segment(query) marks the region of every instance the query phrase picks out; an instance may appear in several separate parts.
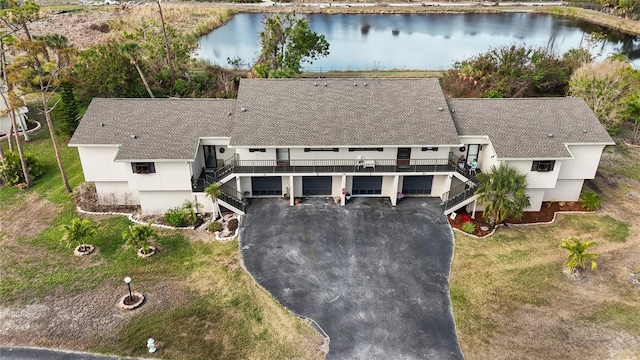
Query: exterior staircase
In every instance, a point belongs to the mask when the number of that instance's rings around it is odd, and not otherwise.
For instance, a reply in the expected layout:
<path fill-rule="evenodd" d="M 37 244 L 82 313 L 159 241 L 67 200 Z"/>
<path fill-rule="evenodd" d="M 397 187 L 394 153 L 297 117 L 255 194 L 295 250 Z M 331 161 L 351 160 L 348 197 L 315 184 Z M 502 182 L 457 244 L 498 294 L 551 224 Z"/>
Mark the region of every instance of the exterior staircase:
<path fill-rule="evenodd" d="M 212 175 L 205 175 L 204 182 L 205 188 L 214 183 L 218 183 L 221 194 L 218 198 L 218 203 L 222 206 L 240 215 L 245 215 L 247 204 L 243 194 L 238 191 L 227 184 L 227 182 L 236 177 L 232 170 L 235 166 L 234 157 L 225 162 L 223 166 L 215 171 Z"/>
<path fill-rule="evenodd" d="M 447 192 L 443 194 L 441 206 L 446 216 L 447 215 L 460 208 L 476 200 L 478 197 L 475 193 L 479 183 L 475 176 L 471 176 L 462 169 L 457 170 L 468 179 L 464 182 L 453 187 Z"/>

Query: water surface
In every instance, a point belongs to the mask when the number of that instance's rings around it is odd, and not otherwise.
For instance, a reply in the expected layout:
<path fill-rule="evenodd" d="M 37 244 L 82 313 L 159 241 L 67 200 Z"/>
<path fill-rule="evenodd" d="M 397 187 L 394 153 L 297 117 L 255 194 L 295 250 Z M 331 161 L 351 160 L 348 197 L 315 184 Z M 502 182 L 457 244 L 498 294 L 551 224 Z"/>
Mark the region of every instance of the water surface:
<path fill-rule="evenodd" d="M 325 35 L 330 45 L 330 55 L 311 64 L 304 64 L 304 69 L 310 71 L 383 69 L 449 69 L 454 62 L 485 52 L 492 47 L 515 44 L 547 48 L 559 53 L 578 47 L 589 47 L 594 55 L 606 56 L 615 52 L 621 52 L 633 60 L 636 67 L 640 64 L 640 38 L 628 35 L 577 20 L 542 14 L 522 13 L 502 13 L 498 14 L 403 14 L 365 15 L 347 14 L 336 15 L 320 14 L 301 15 L 308 19 L 313 30 Z M 237 14 L 226 25 L 199 39 L 198 57 L 228 68 L 227 58 L 240 57 L 243 61 L 253 64 L 259 52 L 259 34 L 265 14 Z M 607 34 L 606 39 L 592 43 L 588 40 L 593 31 Z"/>

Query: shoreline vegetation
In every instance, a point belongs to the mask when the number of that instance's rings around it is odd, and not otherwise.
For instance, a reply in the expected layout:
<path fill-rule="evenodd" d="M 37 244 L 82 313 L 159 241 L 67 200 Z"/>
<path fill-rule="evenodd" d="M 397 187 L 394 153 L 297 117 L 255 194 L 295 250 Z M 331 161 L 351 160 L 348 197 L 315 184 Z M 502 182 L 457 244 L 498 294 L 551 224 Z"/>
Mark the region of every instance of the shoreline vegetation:
<path fill-rule="evenodd" d="M 414 2 L 388 4 L 384 3 L 375 4 L 362 2 L 356 2 L 331 1 L 323 2 L 306 1 L 293 3 L 278 3 L 278 6 L 270 6 L 271 2 L 247 4 L 231 3 L 174 2 L 163 4 L 167 22 L 178 31 L 197 38 L 225 25 L 236 13 L 283 13 L 293 11 L 302 14 L 422 14 L 433 13 L 437 14 L 494 13 L 522 12 L 554 15 L 578 19 L 618 31 L 640 36 L 640 22 L 593 10 L 563 5 L 559 1 L 556 6 L 549 3 L 539 4 L 513 3 L 513 5 L 494 5 L 497 3 L 471 3 L 449 2 L 429 2 L 427 7 Z M 56 5 L 49 1 L 42 1 L 43 11 L 48 14 L 62 15 L 73 21 L 74 15 L 89 23 L 108 22 L 111 26 L 111 32 L 122 30 L 125 25 L 139 22 L 141 17 L 151 16 L 156 7 L 139 5 L 135 11 L 129 6 Z M 91 19 L 92 14 L 103 13 L 102 19 Z M 80 44 L 73 44 L 80 48 L 86 48 Z M 77 31 L 75 26 L 69 33 Z M 64 34 L 71 39 L 71 34 Z M 96 38 L 95 42 L 102 42 Z"/>
<path fill-rule="evenodd" d="M 214 3 L 209 6 L 230 6 L 236 9 L 236 13 L 281 13 L 293 10 L 302 14 L 420 14 L 433 13 L 437 14 L 494 13 L 523 12 L 554 15 L 579 19 L 598 25 L 635 35 L 640 35 L 640 22 L 593 10 L 559 4 L 555 5 L 546 5 L 515 3 L 511 5 L 484 5 L 477 3 L 462 5 L 457 2 L 443 2 L 433 6 L 420 6 L 420 3 L 410 3 L 394 6 L 384 3 L 372 5 L 368 3 L 352 6 L 352 2 L 331 1 L 324 3 L 312 2 L 290 3 L 278 4 L 278 6 L 267 6 L 256 4 L 228 4 Z M 333 6 L 328 6 L 329 2 Z"/>

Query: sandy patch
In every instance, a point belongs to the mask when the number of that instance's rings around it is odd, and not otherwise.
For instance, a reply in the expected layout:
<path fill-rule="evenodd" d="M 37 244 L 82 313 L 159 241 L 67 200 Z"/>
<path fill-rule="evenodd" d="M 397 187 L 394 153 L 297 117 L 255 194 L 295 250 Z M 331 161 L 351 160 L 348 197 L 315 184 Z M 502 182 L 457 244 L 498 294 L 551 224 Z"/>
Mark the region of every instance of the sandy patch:
<path fill-rule="evenodd" d="M 5 239 L 16 239 L 20 237 L 34 237 L 49 226 L 53 219 L 55 219 L 59 214 L 61 207 L 47 200 L 39 198 L 36 193 L 31 193 L 26 195 L 24 201 L 18 201 L 19 205 L 12 205 L 0 208 L 0 233 L 4 234 Z M 38 222 L 33 220 L 38 218 Z"/>

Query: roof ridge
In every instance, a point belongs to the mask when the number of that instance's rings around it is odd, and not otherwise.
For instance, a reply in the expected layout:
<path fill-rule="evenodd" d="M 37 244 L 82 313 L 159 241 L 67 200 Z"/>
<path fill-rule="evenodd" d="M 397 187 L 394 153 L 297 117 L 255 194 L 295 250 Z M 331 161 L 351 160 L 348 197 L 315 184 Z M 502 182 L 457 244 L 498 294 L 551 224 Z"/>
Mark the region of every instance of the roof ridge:
<path fill-rule="evenodd" d="M 470 100 L 491 101 L 497 101 L 504 100 L 502 101 L 513 100 L 511 101 L 522 100 L 534 101 L 543 100 L 559 100 L 576 99 L 580 98 L 569 96 L 564 96 L 562 97 L 536 97 L 514 98 L 449 98 L 446 100 L 461 100 L 465 101 L 467 100 L 472 101 Z"/>
<path fill-rule="evenodd" d="M 94 98 L 91 100 L 97 100 L 118 101 L 122 100 L 127 101 L 234 101 L 237 99 L 229 98 L 176 98 L 170 97 L 172 98 Z"/>

